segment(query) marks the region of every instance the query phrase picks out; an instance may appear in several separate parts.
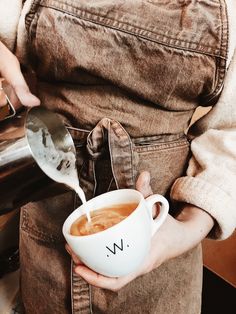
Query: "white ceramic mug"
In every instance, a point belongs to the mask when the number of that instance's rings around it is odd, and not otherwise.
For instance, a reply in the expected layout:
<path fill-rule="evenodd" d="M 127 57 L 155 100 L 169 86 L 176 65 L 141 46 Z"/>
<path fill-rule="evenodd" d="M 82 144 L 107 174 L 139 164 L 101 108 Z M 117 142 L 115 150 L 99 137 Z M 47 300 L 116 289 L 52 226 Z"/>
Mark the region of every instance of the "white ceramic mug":
<path fill-rule="evenodd" d="M 83 263 L 93 270 L 106 276 L 113 277 L 117 277 L 126 275 L 138 269 L 141 265 L 149 251 L 152 237 L 165 220 L 167 216 L 169 208 L 169 204 L 165 197 L 157 194 L 152 195 L 145 199 L 141 193 L 135 190 L 129 189 L 122 189 L 105 193 L 90 200 L 71 213 L 64 223 L 63 228 L 63 234 L 67 242 Z M 95 210 L 121 203 L 138 203 L 137 207 L 132 213 L 119 223 L 103 231 L 94 234 L 83 236 L 75 236 L 70 234 L 70 230 L 72 223 L 82 215 L 86 213 L 86 210 Z M 160 203 L 160 211 L 157 217 L 153 220 L 152 213 L 152 208 L 155 203 Z"/>

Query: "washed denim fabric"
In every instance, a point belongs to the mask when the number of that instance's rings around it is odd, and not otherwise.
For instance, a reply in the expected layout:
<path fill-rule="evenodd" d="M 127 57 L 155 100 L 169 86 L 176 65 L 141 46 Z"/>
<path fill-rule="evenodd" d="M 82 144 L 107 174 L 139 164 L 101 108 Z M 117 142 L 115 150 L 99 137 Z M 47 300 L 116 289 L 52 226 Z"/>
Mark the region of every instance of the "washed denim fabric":
<path fill-rule="evenodd" d="M 103 192 L 119 188 L 134 188 L 137 176 L 143 169 L 151 172 L 151 185 L 154 192 L 169 196 L 170 187 L 176 179 L 185 173 L 190 154 L 189 141 L 185 135 L 196 106 L 214 105 L 221 90 L 225 73 L 228 39 L 227 15 L 224 1 L 213 1 L 119 0 L 76 0 L 36 0 L 26 18 L 30 59 L 38 78 L 38 94 L 44 106 L 60 114 L 72 133 L 77 149 L 77 162 L 81 185 L 88 199 Z M 113 313 L 193 314 L 200 313 L 201 301 L 202 263 L 200 246 L 179 257 L 165 263 L 150 273 L 135 280 L 119 291 L 113 292 L 93 287 L 74 274 L 69 256 L 65 251 L 61 228 L 64 220 L 79 203 L 72 191 L 28 204 L 21 210 L 21 290 L 26 313 Z M 176 213 L 175 205 L 171 204 L 171 215 Z"/>

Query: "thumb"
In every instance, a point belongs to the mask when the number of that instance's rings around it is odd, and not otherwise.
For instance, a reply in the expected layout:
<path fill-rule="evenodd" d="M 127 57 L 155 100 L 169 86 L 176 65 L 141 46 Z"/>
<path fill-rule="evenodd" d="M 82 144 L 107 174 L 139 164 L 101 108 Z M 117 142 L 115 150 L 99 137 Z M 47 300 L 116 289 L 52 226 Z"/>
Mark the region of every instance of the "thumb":
<path fill-rule="evenodd" d="M 144 198 L 145 198 L 153 194 L 150 184 L 150 173 L 147 171 L 143 171 L 139 176 L 136 183 L 136 189 L 143 194 Z"/>
<path fill-rule="evenodd" d="M 20 64 L 18 60 L 7 48 L 7 47 L 0 42 L 0 61 L 1 59 L 0 68 L 0 73 L 13 88 L 22 105 L 29 107 L 36 106 L 40 104 L 40 103 L 39 99 L 30 92 L 27 84 L 24 78 L 20 68 Z M 20 106 L 19 102 L 17 105 L 13 104 L 16 108 L 14 109 L 18 109 Z"/>
<path fill-rule="evenodd" d="M 150 182 L 150 173 L 147 171 L 143 171 L 139 176 L 136 183 L 136 189 L 143 194 L 144 198 L 146 198 L 151 195 L 153 194 L 152 187 L 151 189 Z M 153 207 L 152 213 L 153 217 L 155 217 L 159 214 L 160 208 L 159 204 L 157 202 Z"/>
<path fill-rule="evenodd" d="M 40 105 L 40 100 L 30 92 L 28 87 L 26 83 L 22 81 L 21 84 L 18 84 L 14 86 L 14 90 L 16 94 L 19 99 L 21 104 L 28 107 L 32 107 Z M 24 78 L 23 79 L 24 81 Z"/>

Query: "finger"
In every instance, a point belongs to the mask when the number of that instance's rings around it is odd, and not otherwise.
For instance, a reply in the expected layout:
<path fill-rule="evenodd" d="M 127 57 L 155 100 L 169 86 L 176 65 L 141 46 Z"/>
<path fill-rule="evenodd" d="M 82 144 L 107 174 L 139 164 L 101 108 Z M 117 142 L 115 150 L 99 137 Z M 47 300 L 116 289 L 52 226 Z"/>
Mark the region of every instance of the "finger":
<path fill-rule="evenodd" d="M 22 105 L 28 106 L 29 107 L 36 106 L 40 104 L 40 102 L 38 98 L 32 94 L 31 94 L 21 71 L 19 62 L 15 56 L 0 42 L 0 57 L 1 61 L 0 66 L 0 73 L 14 89 Z"/>
<path fill-rule="evenodd" d="M 65 247 L 66 251 L 70 254 L 72 259 L 73 259 L 73 261 L 77 266 L 78 264 L 81 265 L 83 264 L 79 258 L 72 250 L 68 244 L 66 244 Z"/>
<path fill-rule="evenodd" d="M 139 176 L 136 183 L 136 189 L 140 192 L 142 193 L 145 198 L 153 194 L 150 184 L 150 173 L 147 171 L 143 171 Z"/>
<path fill-rule="evenodd" d="M 2 82 L 5 80 L 1 78 L 0 79 L 0 107 L 5 106 L 7 104 L 7 100 L 4 92 L 2 88 Z"/>
<path fill-rule="evenodd" d="M 23 105 L 28 107 L 32 107 L 40 105 L 40 100 L 30 92 L 28 87 L 25 82 L 25 84 L 18 84 L 14 86 L 14 87 L 16 94 L 20 101 Z M 23 78 L 23 75 L 22 76 Z"/>
<path fill-rule="evenodd" d="M 4 92 L 0 89 L 0 107 L 2 107 L 6 105 L 7 104 L 7 100 Z"/>
<path fill-rule="evenodd" d="M 75 268 L 75 272 L 90 284 L 94 286 L 113 291 L 116 291 L 120 289 L 135 278 L 138 276 L 135 274 L 130 275 L 117 278 L 107 277 L 97 273 L 85 266 L 78 266 Z"/>
<path fill-rule="evenodd" d="M 146 198 L 151 195 L 153 194 L 153 192 L 150 183 L 150 173 L 147 171 L 143 171 L 139 176 L 136 183 L 136 189 L 143 194 L 144 198 Z M 157 217 L 159 213 L 160 209 L 160 205 L 157 203 L 153 206 L 153 210 L 152 213 L 153 217 Z"/>

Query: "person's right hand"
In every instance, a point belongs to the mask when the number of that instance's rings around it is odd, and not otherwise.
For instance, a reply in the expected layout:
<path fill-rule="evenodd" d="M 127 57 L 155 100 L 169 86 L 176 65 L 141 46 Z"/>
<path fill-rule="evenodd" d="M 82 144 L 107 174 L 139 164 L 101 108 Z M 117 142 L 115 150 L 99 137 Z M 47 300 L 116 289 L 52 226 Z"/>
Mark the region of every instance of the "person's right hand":
<path fill-rule="evenodd" d="M 23 106 L 30 107 L 37 106 L 40 104 L 40 100 L 30 92 L 29 88 L 24 78 L 20 68 L 20 64 L 18 60 L 4 44 L 0 41 L 0 86 L 2 82 L 1 77 L 7 81 L 12 87 L 15 95 L 11 95 L 11 99 L 15 109 L 16 110 Z M 0 107 L 6 105 L 6 99 L 4 93 L 0 89 Z"/>
<path fill-rule="evenodd" d="M 71 256 L 75 264 L 75 273 L 92 285 L 98 287 L 116 292 L 138 277 L 148 273 L 158 267 L 165 262 L 173 258 L 180 256 L 196 246 L 203 240 L 212 228 L 214 224 L 213 218 L 205 211 L 199 208 L 189 204 L 183 204 L 182 210 L 176 218 L 168 215 L 161 227 L 155 233 L 152 238 L 150 250 L 140 268 L 133 272 L 125 276 L 117 277 L 107 277 L 95 272 L 88 267 L 84 265 L 82 261 L 76 255 L 68 245 L 66 245 L 66 249 Z M 136 183 L 136 189 L 143 194 L 145 198 L 153 194 L 150 183 L 150 173 L 144 170 L 139 176 Z M 156 211 L 157 207 L 154 211 L 154 217 Z"/>

